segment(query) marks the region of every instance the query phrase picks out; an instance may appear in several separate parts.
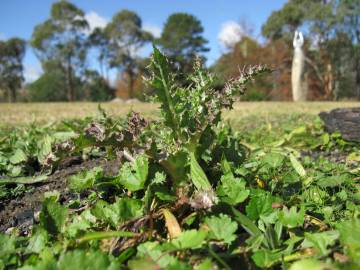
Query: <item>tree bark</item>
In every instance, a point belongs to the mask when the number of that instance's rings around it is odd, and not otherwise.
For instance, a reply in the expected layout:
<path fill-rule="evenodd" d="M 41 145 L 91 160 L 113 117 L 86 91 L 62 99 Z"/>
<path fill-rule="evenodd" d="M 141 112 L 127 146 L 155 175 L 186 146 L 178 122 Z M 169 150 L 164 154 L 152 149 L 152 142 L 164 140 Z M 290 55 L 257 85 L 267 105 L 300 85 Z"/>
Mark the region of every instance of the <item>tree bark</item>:
<path fill-rule="evenodd" d="M 14 88 L 11 88 L 10 91 L 11 98 L 11 102 L 15 103 L 17 100 L 17 95 L 16 90 L 18 89 Z"/>
<path fill-rule="evenodd" d="M 341 108 L 335 109 L 329 112 L 322 112 L 319 114 L 320 118 L 324 121 L 326 131 L 332 133 L 336 132 L 340 132 L 343 138 L 344 139 L 349 141 L 360 142 L 360 107 L 358 108 Z"/>
<path fill-rule="evenodd" d="M 73 84 L 71 60 L 71 56 L 68 56 L 67 62 L 66 75 L 67 93 L 67 97 L 68 101 L 74 101 L 75 99 L 74 88 Z"/>
<path fill-rule="evenodd" d="M 134 93 L 135 75 L 131 70 L 127 70 L 129 71 L 127 73 L 129 78 L 128 91 L 129 97 L 130 99 L 134 98 Z"/>

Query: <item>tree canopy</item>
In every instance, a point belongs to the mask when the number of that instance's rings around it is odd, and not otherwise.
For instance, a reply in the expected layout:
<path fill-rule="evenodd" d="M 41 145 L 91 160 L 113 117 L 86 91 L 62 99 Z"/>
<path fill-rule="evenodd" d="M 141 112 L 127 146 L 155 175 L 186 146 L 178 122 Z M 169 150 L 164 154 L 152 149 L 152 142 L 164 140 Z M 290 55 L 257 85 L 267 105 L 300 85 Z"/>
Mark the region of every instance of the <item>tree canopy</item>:
<path fill-rule="evenodd" d="M 105 33 L 109 41 L 108 49 L 110 54 L 109 61 L 110 67 L 117 68 L 120 72 L 125 74 L 128 79 L 129 98 L 134 98 L 134 85 L 136 76 L 138 69 L 138 60 L 139 62 L 138 50 L 147 42 L 151 41 L 153 38 L 150 33 L 142 29 L 142 20 L 136 13 L 128 10 L 122 10 L 113 16 L 112 21 L 105 27 Z"/>
<path fill-rule="evenodd" d="M 168 17 L 161 36 L 158 40 L 159 45 L 161 46 L 163 50 L 182 72 L 186 72 L 190 70 L 196 55 L 201 56 L 205 61 L 204 53 L 210 50 L 206 45 L 208 42 L 203 36 L 204 29 L 199 19 L 190 14 L 184 13 L 174 13 Z"/>
<path fill-rule="evenodd" d="M 73 4 L 64 0 L 62 0 L 54 3 L 51 8 L 50 18 L 44 22 L 36 26 L 32 35 L 30 43 L 35 50 L 37 56 L 44 66 L 45 63 L 49 61 L 56 62 L 65 75 L 65 83 L 64 87 L 68 101 L 75 101 L 75 93 L 74 80 L 75 74 L 81 73 L 85 64 L 87 48 L 87 38 L 85 32 L 89 27 L 84 15 L 84 12 Z"/>
<path fill-rule="evenodd" d="M 23 80 L 24 82 L 23 71 L 23 66 L 22 61 L 25 54 L 26 48 L 26 43 L 24 40 L 17 38 L 13 38 L 6 41 L 0 41 L 0 89 L 5 90 L 7 97 L 9 101 L 15 102 L 17 97 L 17 92 L 21 87 Z"/>

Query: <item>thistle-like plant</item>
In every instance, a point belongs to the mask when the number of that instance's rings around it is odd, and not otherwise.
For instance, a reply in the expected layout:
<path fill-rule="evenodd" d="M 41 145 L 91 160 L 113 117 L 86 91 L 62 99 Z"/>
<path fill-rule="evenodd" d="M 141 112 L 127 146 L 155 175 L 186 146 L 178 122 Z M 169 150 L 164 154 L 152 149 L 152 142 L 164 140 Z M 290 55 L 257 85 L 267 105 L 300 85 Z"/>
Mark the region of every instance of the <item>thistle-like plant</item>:
<path fill-rule="evenodd" d="M 218 91 L 213 88 L 214 77 L 203 69 L 199 60 L 195 61 L 193 73 L 189 75 L 190 83 L 186 88 L 176 83 L 175 75 L 170 72 L 170 64 L 166 57 L 154 46 L 154 50 L 150 66 L 151 76 L 147 81 L 155 90 L 156 99 L 161 105 L 161 112 L 162 118 L 153 129 L 159 131 L 154 133 L 157 141 L 156 148 L 157 153 L 153 152 L 153 156 L 157 156 L 160 163 L 172 177 L 176 183 L 180 182 L 188 177 L 189 167 L 191 174 L 197 174 L 197 176 L 192 175 L 191 178 L 197 177 L 200 181 L 192 179 L 195 185 L 199 189 L 209 189 L 210 185 L 197 161 L 204 149 L 200 142 L 206 142 L 208 146 L 213 146 L 216 142 L 215 130 L 221 120 L 221 112 L 225 109 L 231 109 L 235 99 L 236 95 L 241 94 L 245 91 L 246 84 L 257 76 L 269 70 L 263 66 L 254 66 L 245 71 L 241 72 L 239 77 L 228 82 L 223 90 Z M 190 166 L 186 166 L 190 162 Z"/>

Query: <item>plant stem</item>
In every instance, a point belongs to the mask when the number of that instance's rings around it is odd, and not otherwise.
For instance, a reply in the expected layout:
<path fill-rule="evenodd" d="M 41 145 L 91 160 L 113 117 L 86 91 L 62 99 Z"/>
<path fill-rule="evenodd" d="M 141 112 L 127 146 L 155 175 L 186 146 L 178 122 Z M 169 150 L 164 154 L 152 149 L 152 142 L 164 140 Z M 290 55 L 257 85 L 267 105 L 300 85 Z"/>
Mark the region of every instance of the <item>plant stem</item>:
<path fill-rule="evenodd" d="M 231 267 L 223 260 L 211 249 L 210 244 L 208 246 L 208 250 L 211 256 L 216 260 L 225 268 L 223 269 L 230 270 L 231 270 Z"/>

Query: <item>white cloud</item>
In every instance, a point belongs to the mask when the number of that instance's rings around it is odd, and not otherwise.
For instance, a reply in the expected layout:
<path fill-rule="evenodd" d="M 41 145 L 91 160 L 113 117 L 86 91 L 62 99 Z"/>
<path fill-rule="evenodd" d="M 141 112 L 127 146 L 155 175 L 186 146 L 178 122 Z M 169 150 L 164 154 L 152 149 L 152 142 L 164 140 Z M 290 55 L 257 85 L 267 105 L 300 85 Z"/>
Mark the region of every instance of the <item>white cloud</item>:
<path fill-rule="evenodd" d="M 24 77 L 26 82 L 29 83 L 30 83 L 36 80 L 41 76 L 42 72 L 42 71 L 40 67 L 41 66 L 25 65 L 24 68 Z"/>
<path fill-rule="evenodd" d="M 150 32 L 155 38 L 159 38 L 161 35 L 162 30 L 161 27 L 158 26 L 153 24 L 147 23 L 146 23 L 143 25 L 143 29 L 146 31 Z"/>
<path fill-rule="evenodd" d="M 96 27 L 103 28 L 106 26 L 109 21 L 107 18 L 101 16 L 97 13 L 95 11 L 91 11 L 86 14 L 85 13 L 85 18 L 88 22 L 89 23 L 90 31 L 94 30 Z"/>
<path fill-rule="evenodd" d="M 238 41 L 240 41 L 244 34 L 244 31 L 241 26 L 237 22 L 233 21 L 228 21 L 224 23 L 223 23 L 220 31 L 218 35 L 218 39 L 221 45 L 226 48 L 230 48 L 234 46 Z"/>
<path fill-rule="evenodd" d="M 4 34 L 0 32 L 0 40 L 6 40 L 6 38 L 5 34 Z"/>

